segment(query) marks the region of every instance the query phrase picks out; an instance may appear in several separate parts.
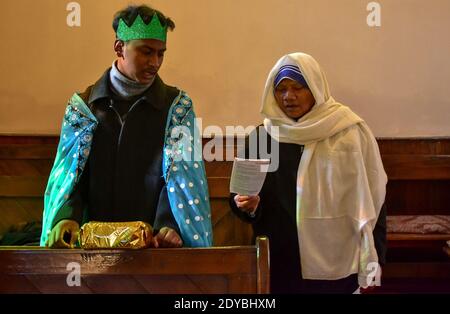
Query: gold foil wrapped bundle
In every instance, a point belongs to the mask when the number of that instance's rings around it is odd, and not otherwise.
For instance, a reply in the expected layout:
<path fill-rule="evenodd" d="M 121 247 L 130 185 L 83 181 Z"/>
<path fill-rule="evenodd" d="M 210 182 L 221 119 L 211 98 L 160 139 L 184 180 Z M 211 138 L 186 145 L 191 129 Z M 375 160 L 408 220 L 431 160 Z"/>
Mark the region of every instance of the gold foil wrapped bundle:
<path fill-rule="evenodd" d="M 149 247 L 152 241 L 152 227 L 147 223 L 140 221 L 133 222 L 91 222 L 84 224 L 81 228 L 79 235 L 79 242 L 82 249 L 110 249 L 114 248 L 127 249 L 140 249 Z"/>

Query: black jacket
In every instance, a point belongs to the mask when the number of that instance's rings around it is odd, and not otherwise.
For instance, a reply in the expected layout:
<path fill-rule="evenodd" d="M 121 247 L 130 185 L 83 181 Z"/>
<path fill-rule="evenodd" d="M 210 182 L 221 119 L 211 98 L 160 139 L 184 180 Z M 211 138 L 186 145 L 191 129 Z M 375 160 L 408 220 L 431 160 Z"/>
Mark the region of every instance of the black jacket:
<path fill-rule="evenodd" d="M 95 131 L 89 158 L 80 180 L 71 196 L 56 216 L 53 225 L 63 219 L 72 219 L 82 223 L 89 221 L 106 221 L 117 222 L 138 220 L 148 222 L 157 230 L 166 225 L 180 233 L 169 204 L 162 168 L 163 149 L 168 111 L 173 101 L 179 93 L 178 89 L 165 85 L 158 76 L 146 92 L 132 100 L 122 100 L 111 90 L 108 69 L 99 80 L 80 95 L 98 120 L 98 125 Z"/>

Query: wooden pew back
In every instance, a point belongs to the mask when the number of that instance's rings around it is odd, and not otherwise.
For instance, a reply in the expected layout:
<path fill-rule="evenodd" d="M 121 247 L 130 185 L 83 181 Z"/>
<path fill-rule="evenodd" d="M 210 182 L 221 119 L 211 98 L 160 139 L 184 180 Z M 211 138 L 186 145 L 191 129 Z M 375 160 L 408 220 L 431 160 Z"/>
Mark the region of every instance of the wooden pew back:
<path fill-rule="evenodd" d="M 154 249 L 138 250 L 54 250 L 39 248 L 9 247 L 0 248 L 0 293 L 151 293 L 182 294 L 212 293 L 216 294 L 237 293 L 270 293 L 269 266 L 269 243 L 267 238 L 258 238 L 255 246 L 220 247 L 208 248 Z M 67 282 L 76 283 L 76 272 L 80 273 L 80 285 L 69 286 Z"/>

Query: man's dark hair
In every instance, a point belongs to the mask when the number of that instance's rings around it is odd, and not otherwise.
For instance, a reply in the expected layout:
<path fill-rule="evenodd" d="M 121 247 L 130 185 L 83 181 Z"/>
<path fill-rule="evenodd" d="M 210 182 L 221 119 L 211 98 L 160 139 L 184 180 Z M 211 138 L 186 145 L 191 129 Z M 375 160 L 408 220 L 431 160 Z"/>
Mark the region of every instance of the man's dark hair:
<path fill-rule="evenodd" d="M 174 22 L 168 17 L 167 17 L 159 11 L 145 5 L 140 5 L 138 6 L 134 5 L 130 5 L 124 9 L 117 12 L 114 16 L 112 24 L 113 28 L 116 34 L 118 28 L 120 19 L 122 18 L 129 28 L 133 23 L 137 17 L 137 15 L 140 15 L 144 22 L 144 23 L 149 24 L 155 12 L 157 14 L 162 26 L 167 26 L 168 29 L 172 31 L 175 27 Z"/>

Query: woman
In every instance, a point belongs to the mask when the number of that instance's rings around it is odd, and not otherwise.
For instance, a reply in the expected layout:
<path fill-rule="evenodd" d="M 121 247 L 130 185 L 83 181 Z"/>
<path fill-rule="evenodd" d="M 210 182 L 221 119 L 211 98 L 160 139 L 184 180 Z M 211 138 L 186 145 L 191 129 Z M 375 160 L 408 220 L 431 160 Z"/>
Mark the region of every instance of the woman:
<path fill-rule="evenodd" d="M 331 96 L 326 78 L 318 63 L 309 54 L 295 53 L 282 57 L 275 65 L 269 75 L 266 83 L 261 111 L 265 118 L 263 126 L 258 127 L 256 131 L 258 136 L 266 132 L 269 146 L 276 142 L 279 146 L 279 165 L 276 171 L 268 173 L 259 196 L 231 195 L 230 203 L 233 210 L 242 220 L 252 223 L 255 235 L 267 235 L 270 241 L 271 261 L 271 289 L 273 293 L 352 293 L 360 286 L 365 287 L 369 285 L 374 266 L 384 262 L 385 248 L 385 210 L 383 205 L 387 180 L 375 138 L 363 120 L 345 106 L 336 102 Z"/>

